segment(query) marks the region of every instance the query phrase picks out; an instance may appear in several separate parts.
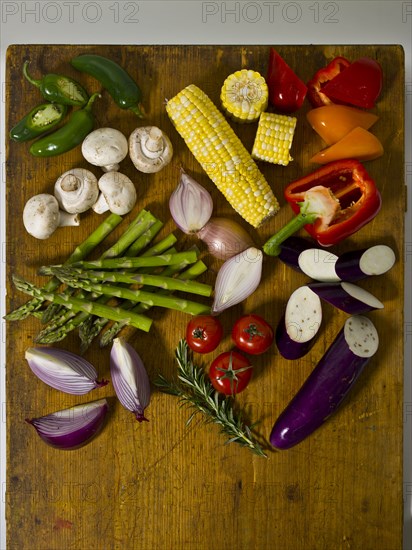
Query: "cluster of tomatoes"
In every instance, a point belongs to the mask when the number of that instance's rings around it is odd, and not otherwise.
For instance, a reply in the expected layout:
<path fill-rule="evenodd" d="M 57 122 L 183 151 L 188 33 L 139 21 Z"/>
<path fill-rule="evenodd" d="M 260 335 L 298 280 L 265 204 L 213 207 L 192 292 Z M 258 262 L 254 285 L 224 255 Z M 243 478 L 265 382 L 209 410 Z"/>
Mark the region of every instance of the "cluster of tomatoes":
<path fill-rule="evenodd" d="M 209 370 L 209 377 L 214 388 L 224 395 L 236 395 L 245 389 L 251 380 L 253 369 L 250 359 L 241 352 L 251 355 L 259 355 L 265 353 L 273 343 L 274 337 L 274 331 L 268 322 L 260 316 L 253 314 L 246 314 L 239 318 L 233 326 L 231 334 L 232 340 L 237 349 L 221 353 L 211 364 Z M 192 318 L 187 325 L 186 334 L 186 340 L 189 347 L 195 352 L 205 354 L 214 351 L 222 340 L 224 331 L 221 323 L 217 317 L 206 315 L 201 315 Z"/>

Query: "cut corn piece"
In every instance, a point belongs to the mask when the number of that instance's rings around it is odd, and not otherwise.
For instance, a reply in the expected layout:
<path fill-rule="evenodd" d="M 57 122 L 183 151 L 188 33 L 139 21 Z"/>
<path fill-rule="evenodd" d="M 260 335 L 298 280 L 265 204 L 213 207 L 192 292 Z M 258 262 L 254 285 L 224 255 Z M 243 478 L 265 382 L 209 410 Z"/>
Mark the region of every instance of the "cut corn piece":
<path fill-rule="evenodd" d="M 276 213 L 279 209 L 279 205 L 269 185 L 253 160 L 251 156 L 233 130 L 224 116 L 205 93 L 199 88 L 193 84 L 188 86 L 167 102 L 166 107 L 167 113 L 178 132 L 185 141 L 192 153 L 210 178 L 235 210 L 249 223 L 254 227 L 258 227 L 268 218 Z"/>
<path fill-rule="evenodd" d="M 222 87 L 220 97 L 223 109 L 233 119 L 238 122 L 253 122 L 259 119 L 260 114 L 267 109 L 268 101 L 268 87 L 265 80 L 258 72 L 251 70 L 244 69 L 235 72 L 227 77 Z"/>
<path fill-rule="evenodd" d="M 252 158 L 286 166 L 293 159 L 290 155 L 290 150 L 292 143 L 297 121 L 295 117 L 270 113 L 262 113 L 260 117 L 257 131 L 252 151 Z"/>

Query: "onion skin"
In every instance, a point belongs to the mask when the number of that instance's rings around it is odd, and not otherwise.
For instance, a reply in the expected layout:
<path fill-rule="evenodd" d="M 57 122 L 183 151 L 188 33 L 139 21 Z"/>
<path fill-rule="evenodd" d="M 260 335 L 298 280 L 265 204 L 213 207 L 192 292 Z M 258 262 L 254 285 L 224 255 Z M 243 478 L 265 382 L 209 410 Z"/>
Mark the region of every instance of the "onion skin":
<path fill-rule="evenodd" d="M 196 234 L 208 247 L 209 252 L 218 259 L 226 260 L 247 249 L 254 246 L 253 240 L 247 231 L 235 221 L 229 219 L 216 217 L 210 219 L 208 223 Z"/>
<path fill-rule="evenodd" d="M 80 448 L 90 442 L 100 431 L 103 427 L 108 410 L 108 404 L 106 398 L 101 400 L 81 405 L 66 409 L 38 418 L 26 419 L 26 422 L 32 425 L 36 430 L 39 436 L 44 442 L 53 447 L 62 450 L 72 450 Z"/>

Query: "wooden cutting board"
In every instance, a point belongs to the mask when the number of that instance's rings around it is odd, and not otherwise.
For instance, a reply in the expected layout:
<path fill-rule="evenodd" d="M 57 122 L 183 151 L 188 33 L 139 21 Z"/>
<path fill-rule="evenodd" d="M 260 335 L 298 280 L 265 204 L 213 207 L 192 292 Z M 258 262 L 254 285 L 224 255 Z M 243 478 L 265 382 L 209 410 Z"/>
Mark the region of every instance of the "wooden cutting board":
<path fill-rule="evenodd" d="M 7 324 L 7 518 L 9 550 L 159 549 L 276 550 L 400 550 L 402 537 L 403 323 L 404 229 L 404 56 L 400 46 L 277 46 L 278 51 L 305 81 L 337 54 L 353 60 L 365 55 L 378 59 L 384 71 L 384 89 L 375 110 L 380 118 L 372 130 L 381 140 L 385 149 L 384 157 L 364 164 L 382 192 L 383 208 L 375 220 L 332 251 L 339 252 L 380 243 L 392 246 L 398 259 L 390 273 L 359 283 L 384 302 L 384 310 L 369 314 L 380 334 L 381 345 L 343 406 L 321 429 L 295 448 L 280 453 L 269 450 L 267 460 L 233 444 L 226 445 L 217 425 L 203 424 L 200 415 L 187 428 L 188 410 L 179 408 L 176 398 L 154 391 L 147 414 L 150 421 L 139 425 L 116 399 L 111 384 L 94 392 L 93 396 L 77 397 L 56 392 L 35 378 L 23 357 L 41 326 L 37 318 Z M 239 68 L 251 68 L 266 74 L 269 46 L 135 46 L 12 45 L 7 52 L 7 131 L 42 98 L 37 89 L 21 78 L 24 59 L 29 59 L 34 77 L 56 71 L 77 78 L 90 92 L 100 89 L 96 81 L 76 72 L 68 62 L 75 54 L 96 52 L 116 60 L 130 72 L 142 88 L 148 123 L 160 126 L 171 138 L 176 152 L 172 164 L 156 175 L 138 174 L 127 159 L 121 169 L 135 181 L 139 198 L 134 214 L 144 206 L 165 222 L 161 237 L 174 230 L 181 249 L 195 242 L 175 230 L 168 211 L 168 197 L 177 184 L 180 164 L 213 194 L 216 214 L 228 216 L 247 226 L 233 211 L 201 169 L 166 116 L 164 102 L 190 83 L 198 84 L 219 106 L 219 91 L 225 77 Z M 48 159 L 30 157 L 28 145 L 7 142 L 7 234 L 7 307 L 9 312 L 27 299 L 11 285 L 12 272 L 40 285 L 46 281 L 36 274 L 39 265 L 62 261 L 102 220 L 94 213 L 83 214 L 81 227 L 61 229 L 45 242 L 32 239 L 22 227 L 22 208 L 31 195 L 52 191 L 56 177 L 69 168 L 86 165 L 78 148 L 62 156 Z M 325 305 L 322 332 L 312 351 L 300 361 L 284 361 L 274 349 L 256 359 L 254 380 L 238 400 L 260 424 L 257 429 L 267 439 L 274 421 L 310 373 L 348 316 Z M 77 451 L 62 452 L 45 445 L 24 419 L 39 416 L 104 396 L 108 396 L 112 410 L 104 430 L 93 442 Z M 276 326 L 290 293 L 308 280 L 272 258 L 265 258 L 262 285 L 247 301 L 221 315 L 227 335 L 217 351 L 199 361 L 205 366 L 219 353 L 231 348 L 230 328 L 241 312 L 256 312 Z M 307 160 L 325 145 L 306 122 L 307 102 L 297 114 L 298 124 L 292 148 L 293 162 L 287 167 L 260 164 L 281 204 L 281 212 L 252 234 L 259 246 L 292 216 L 281 192 L 288 182 L 316 168 Z M 152 381 L 159 372 L 170 378 L 175 372 L 174 350 L 185 329 L 188 317 L 178 312 L 154 311 L 154 326 L 149 334 L 126 331 L 125 336 L 140 352 Z M 119 110 L 105 91 L 95 107 L 96 127 L 112 126 L 128 136 L 141 122 L 132 114 Z M 109 377 L 108 349 L 99 349 L 96 341 L 85 355 L 98 369 L 100 377 Z M 232 125 L 250 151 L 256 125 Z M 210 270 L 202 279 L 213 283 L 220 262 L 211 258 L 202 247 L 202 256 Z M 72 333 L 59 347 L 79 352 L 78 336 Z M 132 212 L 107 241 L 113 242 L 133 216 Z"/>

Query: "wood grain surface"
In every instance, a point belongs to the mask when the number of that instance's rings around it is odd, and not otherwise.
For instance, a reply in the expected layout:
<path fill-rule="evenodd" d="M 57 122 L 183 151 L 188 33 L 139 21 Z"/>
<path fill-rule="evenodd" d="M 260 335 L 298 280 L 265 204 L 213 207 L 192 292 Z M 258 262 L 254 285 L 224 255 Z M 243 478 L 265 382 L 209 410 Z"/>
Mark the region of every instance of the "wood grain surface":
<path fill-rule="evenodd" d="M 401 550 L 402 538 L 403 317 L 404 215 L 404 65 L 402 48 L 395 45 L 336 46 L 275 46 L 304 81 L 337 54 L 353 60 L 365 55 L 378 59 L 384 70 L 384 89 L 375 110 L 380 118 L 372 130 L 382 140 L 385 156 L 364 164 L 382 192 L 383 208 L 374 221 L 332 250 L 338 252 L 380 243 L 394 247 L 398 261 L 390 273 L 359 283 L 383 301 L 385 310 L 370 313 L 382 340 L 378 354 L 372 359 L 343 406 L 321 429 L 295 448 L 282 452 L 268 451 L 268 459 L 257 457 L 233 443 L 226 446 L 217 426 L 203 423 L 199 415 L 187 428 L 188 410 L 179 408 L 176 398 L 154 391 L 147 415 L 150 421 L 141 425 L 120 405 L 110 384 L 83 398 L 60 393 L 35 378 L 23 357 L 41 326 L 37 318 L 7 323 L 7 514 L 9 550 L 158 550 L 253 550 Z M 160 237 L 174 230 L 181 249 L 196 242 L 176 231 L 168 211 L 168 197 L 177 184 L 180 164 L 212 193 L 216 214 L 228 216 L 247 226 L 233 211 L 201 169 L 166 116 L 165 101 L 191 82 L 200 86 L 218 106 L 220 88 L 226 76 L 243 67 L 266 73 L 269 46 L 135 46 L 13 45 L 7 52 L 7 130 L 42 99 L 38 90 L 21 78 L 24 59 L 29 59 L 34 77 L 51 72 L 64 73 L 81 81 L 90 92 L 99 90 L 98 82 L 75 71 L 68 62 L 79 53 L 96 52 L 116 60 L 130 72 L 142 88 L 147 123 L 158 125 L 170 136 L 176 152 L 172 163 L 157 175 L 138 174 L 127 158 L 120 168 L 136 182 L 138 200 L 134 213 L 144 207 L 166 222 Z M 39 159 L 29 155 L 27 144 L 7 143 L 7 186 L 7 307 L 9 312 L 27 299 L 11 285 L 12 272 L 40 285 L 46 281 L 36 273 L 40 265 L 62 261 L 103 219 L 93 212 L 82 215 L 81 227 L 60 229 L 46 242 L 29 237 L 22 225 L 22 208 L 31 195 L 52 191 L 55 180 L 63 171 L 76 166 L 88 167 L 78 148 L 57 158 Z M 310 353 L 299 361 L 284 361 L 274 349 L 255 360 L 254 380 L 238 400 L 259 423 L 258 432 L 267 440 L 273 423 L 317 363 L 348 316 L 324 304 L 324 320 L 319 339 Z M 112 409 L 106 427 L 92 443 L 76 451 L 62 452 L 45 445 L 24 419 L 39 416 L 104 396 L 108 397 Z M 217 351 L 200 360 L 204 366 L 219 353 L 231 348 L 230 327 L 242 312 L 258 312 L 276 326 L 290 293 L 308 280 L 285 266 L 277 259 L 266 257 L 260 289 L 242 304 L 222 314 L 226 335 Z M 315 169 L 307 160 L 325 145 L 306 122 L 307 102 L 297 114 L 298 123 L 292 150 L 294 161 L 285 167 L 259 163 L 281 204 L 281 212 L 252 234 L 259 246 L 292 216 L 281 194 L 286 183 Z M 152 381 L 159 372 L 170 378 L 175 372 L 174 350 L 189 320 L 185 314 L 157 310 L 150 314 L 155 321 L 149 334 L 128 330 L 123 334 L 140 352 Z M 118 108 L 106 91 L 95 104 L 96 126 L 112 126 L 128 136 L 141 121 Z M 109 377 L 109 353 L 94 343 L 85 355 L 104 377 Z M 257 126 L 231 124 L 250 151 Z M 202 257 L 210 269 L 201 279 L 212 284 L 221 262 L 210 257 L 202 246 Z M 74 332 L 59 347 L 79 352 L 79 340 Z M 132 212 L 106 241 L 113 242 L 133 216 Z"/>

